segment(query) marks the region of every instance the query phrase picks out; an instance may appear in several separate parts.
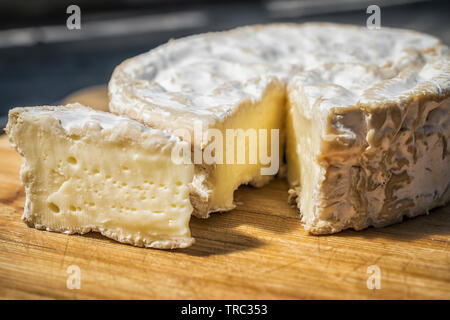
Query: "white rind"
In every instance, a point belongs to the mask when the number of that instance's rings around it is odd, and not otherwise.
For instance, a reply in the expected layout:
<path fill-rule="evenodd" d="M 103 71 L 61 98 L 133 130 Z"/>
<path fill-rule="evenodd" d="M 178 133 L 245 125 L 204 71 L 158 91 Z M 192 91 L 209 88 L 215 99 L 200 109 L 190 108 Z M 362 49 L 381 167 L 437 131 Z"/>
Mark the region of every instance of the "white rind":
<path fill-rule="evenodd" d="M 400 101 L 401 97 L 423 90 L 435 91 L 449 86 L 449 63 L 441 57 L 448 57 L 448 48 L 434 37 L 416 32 L 386 28 L 379 30 L 370 30 L 360 27 L 320 23 L 297 24 L 282 24 L 243 27 L 224 32 L 203 34 L 172 41 L 149 52 L 127 60 L 116 68 L 109 84 L 110 102 L 111 111 L 129 116 L 152 126 L 174 130 L 181 126 L 190 129 L 193 121 L 200 120 L 208 127 L 222 122 L 237 109 L 243 100 L 259 101 L 269 83 L 276 79 L 287 82 L 294 77 L 304 79 L 306 84 L 318 87 L 327 84 L 337 86 L 339 90 L 326 92 L 326 102 L 314 107 L 313 112 L 325 112 L 332 107 L 353 105 L 359 101 L 369 104 L 381 101 Z"/>

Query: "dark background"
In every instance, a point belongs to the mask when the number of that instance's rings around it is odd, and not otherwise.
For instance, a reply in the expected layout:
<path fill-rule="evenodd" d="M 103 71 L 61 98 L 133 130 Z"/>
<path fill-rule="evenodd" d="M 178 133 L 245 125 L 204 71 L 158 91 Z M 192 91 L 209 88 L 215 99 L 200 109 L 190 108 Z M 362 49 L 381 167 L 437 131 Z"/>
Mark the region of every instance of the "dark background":
<path fill-rule="evenodd" d="M 84 87 L 107 83 L 115 66 L 125 59 L 146 51 L 171 39 L 201 32 L 224 30 L 238 26 L 258 23 L 322 21 L 366 25 L 366 7 L 375 3 L 381 7 L 381 26 L 406 28 L 424 32 L 437 36 L 446 44 L 450 45 L 450 0 L 423 1 L 419 0 L 390 0 L 383 1 L 349 0 L 301 0 L 297 1 L 281 0 L 250 1 L 152 0 L 122 0 L 118 1 L 104 0 L 93 1 L 37 0 L 0 0 L 0 129 L 5 125 L 8 109 L 16 106 L 54 104 L 69 94 Z M 76 3 L 81 9 L 81 30 L 67 30 L 66 25 L 66 7 Z"/>

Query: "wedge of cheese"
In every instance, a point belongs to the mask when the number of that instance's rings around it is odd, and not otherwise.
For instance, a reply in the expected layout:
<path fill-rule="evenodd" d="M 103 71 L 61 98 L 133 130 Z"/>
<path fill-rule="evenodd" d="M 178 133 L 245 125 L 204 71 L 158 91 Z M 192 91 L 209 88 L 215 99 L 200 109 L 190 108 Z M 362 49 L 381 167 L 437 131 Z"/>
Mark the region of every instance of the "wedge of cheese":
<path fill-rule="evenodd" d="M 203 34 L 172 41 L 146 53 L 127 60 L 116 68 L 109 84 L 110 111 L 128 116 L 152 127 L 168 130 L 182 138 L 200 135 L 200 139 L 188 139 L 193 149 L 207 150 L 212 141 L 205 134 L 211 128 L 224 132 L 228 129 L 279 129 L 278 152 L 282 154 L 286 138 L 286 155 L 291 196 L 296 199 L 305 228 L 315 234 L 332 233 L 348 228 L 360 229 L 370 226 L 381 226 L 399 221 L 405 216 L 416 216 L 450 201 L 449 113 L 450 81 L 450 49 L 432 36 L 404 30 L 385 28 L 373 31 L 363 27 L 317 23 L 302 24 L 280 24 L 244 27 L 224 32 Z M 191 197 L 196 216 L 207 217 L 210 212 L 228 210 L 234 207 L 233 192 L 240 184 L 251 183 L 257 186 L 264 185 L 272 177 L 260 171 L 261 165 L 196 163 Z M 188 131 L 187 135 L 178 134 L 180 128 Z M 196 131 L 196 123 L 200 123 L 202 129 Z"/>
<path fill-rule="evenodd" d="M 124 117 L 98 111 L 76 104 L 58 107 L 32 107 L 12 109 L 9 114 L 9 121 L 6 129 L 11 143 L 24 158 L 21 170 L 21 179 L 26 191 L 26 202 L 23 219 L 28 225 L 39 229 L 67 233 L 84 233 L 96 231 L 117 241 L 138 246 L 158 248 L 182 248 L 191 245 L 194 240 L 190 235 L 189 224 L 192 208 L 189 197 L 189 186 L 192 181 L 194 172 L 193 165 L 172 161 L 172 149 L 183 148 L 186 143 L 163 131 L 150 129 L 139 123 Z"/>

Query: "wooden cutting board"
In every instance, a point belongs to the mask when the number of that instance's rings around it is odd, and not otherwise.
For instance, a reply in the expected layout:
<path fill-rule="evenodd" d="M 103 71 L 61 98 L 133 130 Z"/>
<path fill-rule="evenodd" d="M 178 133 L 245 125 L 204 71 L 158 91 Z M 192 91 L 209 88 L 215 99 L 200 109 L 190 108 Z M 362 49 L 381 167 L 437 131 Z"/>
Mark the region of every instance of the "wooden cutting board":
<path fill-rule="evenodd" d="M 348 231 L 329 236 L 313 236 L 305 234 L 295 209 L 287 205 L 287 183 L 277 179 L 262 189 L 242 187 L 235 193 L 238 206 L 234 211 L 213 215 L 209 220 L 191 219 L 191 229 L 196 242 L 191 248 L 169 251 L 138 248 L 118 243 L 95 233 L 84 235 L 68 235 L 35 230 L 26 226 L 21 220 L 25 197 L 19 178 L 20 156 L 9 147 L 6 137 L 0 136 L 0 298 L 137 299 L 300 299 L 306 298 L 417 299 L 450 299 L 450 207 L 436 209 L 429 215 L 408 220 L 401 224 L 379 229 L 371 228 L 360 232 Z M 79 92 L 65 101 L 79 101 L 94 107 L 104 108 L 108 105 L 104 86 Z M 68 277 L 73 277 L 71 265 L 80 269 L 80 289 L 67 289 Z M 380 289 L 369 289 L 367 283 L 369 277 L 375 277 L 373 265 L 379 268 Z"/>

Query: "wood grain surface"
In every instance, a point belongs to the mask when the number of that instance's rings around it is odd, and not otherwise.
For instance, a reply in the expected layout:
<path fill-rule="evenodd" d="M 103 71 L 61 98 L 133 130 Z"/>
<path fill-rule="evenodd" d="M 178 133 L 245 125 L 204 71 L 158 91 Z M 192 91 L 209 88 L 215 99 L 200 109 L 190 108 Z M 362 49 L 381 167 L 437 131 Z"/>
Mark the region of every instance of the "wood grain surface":
<path fill-rule="evenodd" d="M 26 299 L 275 299 L 333 298 L 338 299 L 450 299 L 450 207 L 440 208 L 427 215 L 408 220 L 403 223 L 380 229 L 371 228 L 360 232 L 348 231 L 328 236 L 312 236 L 306 234 L 299 220 L 296 210 L 287 205 L 287 183 L 277 179 L 264 188 L 241 187 L 235 194 L 238 208 L 228 213 L 214 214 L 209 220 L 191 219 L 191 229 L 196 242 L 191 248 L 169 251 L 138 248 L 118 243 L 95 233 L 84 235 L 68 235 L 35 230 L 26 226 L 21 219 L 25 198 L 24 190 L 19 182 L 20 156 L 10 148 L 4 134 L 0 139 L 0 297 Z M 105 105 L 105 88 L 83 91 L 69 100 L 101 107 Z M 373 265 L 380 267 L 381 289 L 371 290 L 367 288 L 368 267 Z M 78 266 L 81 271 L 81 289 L 67 289 L 68 266 Z M 91 101 L 85 93 L 96 98 Z"/>

